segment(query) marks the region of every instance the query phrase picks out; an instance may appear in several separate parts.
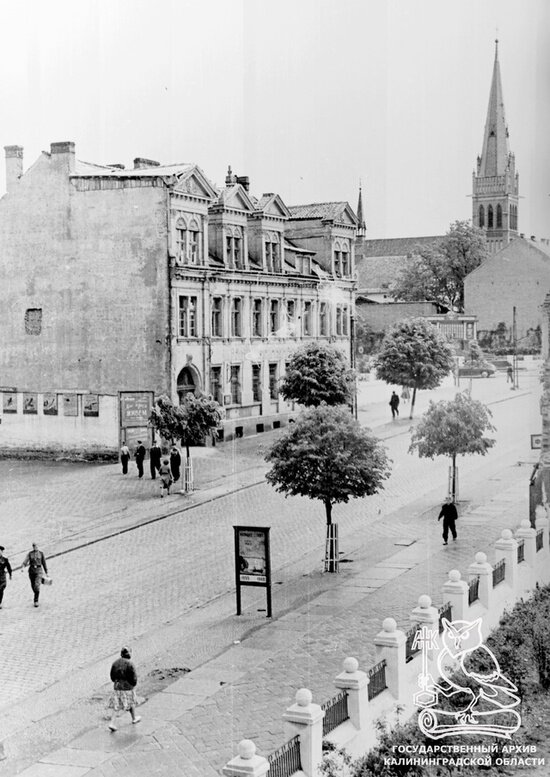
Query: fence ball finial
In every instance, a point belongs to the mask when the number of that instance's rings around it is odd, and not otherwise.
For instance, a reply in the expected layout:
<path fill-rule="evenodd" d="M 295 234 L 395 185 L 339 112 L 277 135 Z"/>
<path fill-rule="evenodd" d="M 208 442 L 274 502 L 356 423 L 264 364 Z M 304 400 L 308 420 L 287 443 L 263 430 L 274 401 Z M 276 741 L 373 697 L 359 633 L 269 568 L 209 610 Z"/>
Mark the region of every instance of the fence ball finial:
<path fill-rule="evenodd" d="M 306 688 L 301 688 L 303 689 L 298 690 L 296 694 L 296 701 L 297 705 L 302 707 L 306 707 L 310 705 L 312 701 L 312 694 L 310 690 Z"/>
<path fill-rule="evenodd" d="M 475 556 L 475 562 L 479 564 L 483 564 L 487 562 L 487 555 L 483 552 L 477 552 Z"/>
<path fill-rule="evenodd" d="M 239 742 L 238 747 L 238 751 L 239 757 L 245 760 L 249 760 L 253 758 L 256 752 L 256 746 L 252 740 L 244 739 Z"/>
<path fill-rule="evenodd" d="M 390 633 L 395 632 L 397 628 L 397 624 L 394 618 L 389 617 L 385 618 L 382 624 L 383 631 Z"/>
<path fill-rule="evenodd" d="M 427 608 L 431 607 L 432 603 L 431 597 L 428 595 L 423 595 L 419 596 L 418 602 L 418 606 L 423 609 L 427 609 Z"/>
<path fill-rule="evenodd" d="M 509 540 L 513 537 L 512 533 L 510 529 L 504 529 L 501 534 L 501 538 L 505 540 Z"/>
<path fill-rule="evenodd" d="M 449 571 L 448 576 L 450 581 L 454 583 L 458 582 L 461 578 L 461 574 L 459 570 L 455 569 Z"/>
<path fill-rule="evenodd" d="M 343 663 L 343 668 L 346 673 L 355 673 L 358 669 L 359 663 L 357 659 L 353 657 L 347 657 Z"/>
<path fill-rule="evenodd" d="M 520 526 L 522 528 L 531 528 L 531 524 L 529 519 L 526 518 L 521 521 Z"/>

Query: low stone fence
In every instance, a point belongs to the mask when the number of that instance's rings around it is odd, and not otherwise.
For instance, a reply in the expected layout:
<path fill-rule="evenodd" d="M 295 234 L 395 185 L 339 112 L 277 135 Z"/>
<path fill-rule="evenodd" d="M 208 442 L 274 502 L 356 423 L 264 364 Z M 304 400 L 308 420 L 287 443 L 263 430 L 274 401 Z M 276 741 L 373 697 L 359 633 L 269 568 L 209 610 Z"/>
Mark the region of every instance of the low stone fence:
<path fill-rule="evenodd" d="M 397 702 L 403 709 L 403 717 L 409 717 L 415 711 L 414 696 L 419 689 L 418 677 L 422 670 L 422 655 L 415 636 L 423 626 L 436 633 L 441 633 L 443 619 L 471 621 L 480 618 L 483 637 L 487 636 L 497 624 L 503 612 L 536 587 L 550 582 L 550 548 L 549 521 L 543 508 L 537 509 L 536 530 L 526 518 L 516 531 L 504 530 L 494 546 L 494 562 L 490 563 L 485 552 L 477 552 L 464 580 L 459 570 L 451 570 L 442 588 L 442 606 L 434 607 L 430 596 L 422 595 L 410 615 L 411 628 L 406 631 L 399 630 L 395 620 L 389 616 L 383 621 L 381 630 L 374 639 L 377 662 L 369 671 L 360 670 L 357 660 L 351 657 L 344 659 L 342 672 L 335 677 L 334 684 L 339 693 L 324 705 L 314 704 L 311 692 L 304 688 L 296 693 L 295 702 L 283 714 L 288 743 L 267 758 L 258 755 L 253 741 L 244 740 L 239 743 L 238 754 L 221 771 L 228 777 L 287 777 L 295 776 L 316 777 L 322 758 L 322 738 L 346 749 L 354 758 L 363 755 L 376 744 L 375 720 L 394 711 Z M 436 652 L 429 646 L 427 650 L 428 671 L 437 678 Z"/>

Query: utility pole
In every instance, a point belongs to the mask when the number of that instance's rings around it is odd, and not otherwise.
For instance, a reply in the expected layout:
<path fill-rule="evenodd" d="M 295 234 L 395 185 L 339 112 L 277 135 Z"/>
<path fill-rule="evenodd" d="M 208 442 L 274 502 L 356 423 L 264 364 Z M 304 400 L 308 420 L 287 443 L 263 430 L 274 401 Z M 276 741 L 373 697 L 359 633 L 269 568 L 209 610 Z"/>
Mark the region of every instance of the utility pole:
<path fill-rule="evenodd" d="M 356 342 L 356 320 L 353 314 L 350 317 L 350 366 L 355 372 L 356 362 L 355 354 Z M 354 377 L 354 381 L 352 401 L 352 414 L 355 419 L 358 419 L 357 385 L 357 378 L 355 373 Z"/>
<path fill-rule="evenodd" d="M 513 306 L 513 325 L 512 329 L 513 343 L 513 375 L 514 379 L 513 384 L 513 390 L 519 389 L 518 378 L 518 371 L 517 348 L 517 329 L 516 310 L 516 306 Z"/>

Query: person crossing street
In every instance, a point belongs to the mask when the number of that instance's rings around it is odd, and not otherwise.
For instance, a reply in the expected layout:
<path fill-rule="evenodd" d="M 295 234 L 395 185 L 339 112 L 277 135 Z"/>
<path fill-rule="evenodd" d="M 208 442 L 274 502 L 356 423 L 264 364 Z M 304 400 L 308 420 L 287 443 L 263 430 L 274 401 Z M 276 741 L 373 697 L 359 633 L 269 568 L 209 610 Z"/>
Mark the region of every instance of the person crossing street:
<path fill-rule="evenodd" d="M 448 545 L 448 536 L 450 531 L 454 542 L 457 538 L 457 535 L 455 523 L 458 517 L 457 509 L 451 497 L 449 495 L 442 506 L 438 518 L 438 522 L 443 516 L 443 544 Z"/>
<path fill-rule="evenodd" d="M 42 551 L 39 550 L 37 544 L 33 542 L 32 549 L 26 556 L 21 568 L 22 573 L 27 566 L 28 568 L 29 579 L 34 596 L 34 607 L 39 607 L 39 601 L 40 589 L 44 575 L 48 574 L 46 559 Z"/>

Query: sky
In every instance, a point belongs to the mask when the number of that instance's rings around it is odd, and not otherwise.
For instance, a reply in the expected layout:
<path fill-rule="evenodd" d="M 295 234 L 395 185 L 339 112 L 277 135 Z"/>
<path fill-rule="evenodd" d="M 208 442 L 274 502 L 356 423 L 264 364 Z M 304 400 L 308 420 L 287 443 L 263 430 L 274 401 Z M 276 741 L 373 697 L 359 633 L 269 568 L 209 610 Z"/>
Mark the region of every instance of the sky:
<path fill-rule="evenodd" d="M 455 219 L 471 219 L 472 172 L 481 149 L 497 38 L 510 143 L 520 178 L 519 231 L 550 238 L 550 1 L 539 0 L 235 0 L 0 0 L 0 145 L 23 145 L 25 170 L 54 141 L 74 140 L 78 159 L 101 164 L 122 163 L 130 168 L 138 155 L 168 164 L 195 161 L 216 185 L 223 185 L 228 165 L 239 175 L 249 175 L 253 195 L 277 191 L 287 205 L 347 199 L 355 210 L 361 180 L 368 238 L 384 238 L 444 234 Z M 5 193 L 5 168 L 0 162 L 0 194 Z"/>

